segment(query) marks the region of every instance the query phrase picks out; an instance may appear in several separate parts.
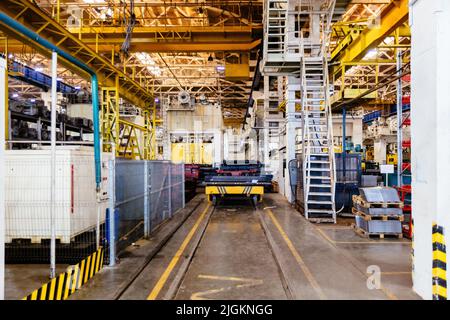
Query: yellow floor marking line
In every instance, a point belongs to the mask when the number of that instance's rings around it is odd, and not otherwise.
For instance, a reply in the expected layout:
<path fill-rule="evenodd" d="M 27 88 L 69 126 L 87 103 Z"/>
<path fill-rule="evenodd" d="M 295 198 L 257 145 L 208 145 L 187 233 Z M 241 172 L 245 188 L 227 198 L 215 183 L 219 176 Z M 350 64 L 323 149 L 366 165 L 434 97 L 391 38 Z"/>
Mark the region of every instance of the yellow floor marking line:
<path fill-rule="evenodd" d="M 179 248 L 172 259 L 162 275 L 149 295 L 148 294 L 147 300 L 155 300 L 162 289 L 171 273 L 175 267 L 187 246 L 194 235 L 200 224 L 203 220 L 210 206 L 209 202 L 188 234 Z"/>
<path fill-rule="evenodd" d="M 192 300 L 209 300 L 211 299 L 204 297 L 212 294 L 221 292 L 228 291 L 238 288 L 250 287 L 264 284 L 262 279 L 254 279 L 235 277 L 224 276 L 204 275 L 198 275 L 198 278 L 203 279 L 226 281 L 242 282 L 244 283 L 233 286 L 224 287 L 216 289 L 212 289 L 192 294 L 190 298 Z"/>
<path fill-rule="evenodd" d="M 254 279 L 237 277 L 227 276 L 223 276 L 203 275 L 198 275 L 198 278 L 205 279 L 217 280 L 228 281 L 246 282 L 251 283 L 260 282 L 262 283 L 263 281 L 259 279 Z"/>
<path fill-rule="evenodd" d="M 325 240 L 334 245 L 336 242 L 336 241 L 330 238 L 324 231 L 319 228 L 315 229 L 320 233 Z"/>
<path fill-rule="evenodd" d="M 320 299 L 327 299 L 321 288 L 317 282 L 307 266 L 299 253 L 296 249 L 292 242 L 289 238 L 284 230 L 281 226 L 276 218 L 273 213 L 271 209 L 267 209 L 266 211 L 286 243 L 289 249 L 300 267 L 311 285 L 314 289 L 318 295 Z"/>
<path fill-rule="evenodd" d="M 346 242 L 340 242 L 332 240 L 329 236 L 324 233 L 319 227 L 315 226 L 312 227 L 328 242 L 335 248 L 339 250 L 336 244 L 341 244 Z M 386 288 L 385 287 L 381 285 L 380 288 L 385 295 L 391 300 L 398 300 L 398 298 Z M 358 271 L 359 270 L 360 270 L 353 262 L 352 263 Z M 350 244 L 354 244 L 359 242 L 348 242 Z M 368 243 L 372 243 L 370 242 L 362 242 L 361 243 L 365 244 Z M 367 274 L 361 271 L 366 277 L 367 277 Z M 373 242 L 376 243 L 378 242 Z M 387 242 L 382 242 L 385 243 Z"/>

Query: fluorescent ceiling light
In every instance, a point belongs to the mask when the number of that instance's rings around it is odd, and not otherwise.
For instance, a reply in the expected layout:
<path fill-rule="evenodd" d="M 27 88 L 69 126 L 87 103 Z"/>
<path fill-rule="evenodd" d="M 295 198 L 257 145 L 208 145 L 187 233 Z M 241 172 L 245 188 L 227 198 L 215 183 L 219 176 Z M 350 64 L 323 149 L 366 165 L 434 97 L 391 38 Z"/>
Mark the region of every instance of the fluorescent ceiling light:
<path fill-rule="evenodd" d="M 156 65 L 156 63 L 153 59 L 148 53 L 144 52 L 139 52 L 135 54 L 136 59 L 142 64 L 144 65 L 149 72 L 156 76 L 160 76 L 161 75 L 161 71 L 160 67 Z"/>
<path fill-rule="evenodd" d="M 367 52 L 367 53 L 363 59 L 364 60 L 368 60 L 376 58 L 377 54 L 378 54 L 377 49 L 371 49 L 371 50 Z"/>

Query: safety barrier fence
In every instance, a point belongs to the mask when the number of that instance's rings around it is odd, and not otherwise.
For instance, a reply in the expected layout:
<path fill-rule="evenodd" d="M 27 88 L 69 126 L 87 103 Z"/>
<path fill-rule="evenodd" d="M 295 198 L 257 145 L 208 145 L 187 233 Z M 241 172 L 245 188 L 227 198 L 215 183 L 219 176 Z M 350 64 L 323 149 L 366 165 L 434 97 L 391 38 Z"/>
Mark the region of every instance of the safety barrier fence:
<path fill-rule="evenodd" d="M 168 161 L 157 161 L 111 160 L 109 164 L 110 176 L 114 174 L 114 179 L 109 179 L 109 189 L 114 191 L 114 197 L 110 198 L 106 221 L 106 236 L 108 249 L 107 260 L 110 265 L 114 265 L 116 258 L 130 245 L 139 239 L 147 237 L 162 222 L 170 217 L 185 205 L 184 174 L 184 164 L 174 164 Z M 110 212 L 115 212 L 111 217 Z"/>
<path fill-rule="evenodd" d="M 60 298 L 64 299 L 68 279 L 72 280 L 82 272 L 83 264 L 87 264 L 90 257 L 102 250 L 102 254 L 97 254 L 95 258 L 98 262 L 94 268 L 92 262 L 87 280 L 99 270 L 104 263 L 108 263 L 111 249 L 115 257 L 131 244 L 141 238 L 149 236 L 150 232 L 184 206 L 184 164 L 171 164 L 167 161 L 141 161 L 114 159 L 110 153 L 102 154 L 102 182 L 99 192 L 95 192 L 96 186 L 93 151 L 91 147 L 79 146 L 66 146 L 58 148 L 56 153 L 55 198 L 51 198 L 51 157 L 49 147 L 36 150 L 7 150 L 5 157 L 5 259 L 7 272 L 13 275 L 16 271 L 22 273 L 24 263 L 30 265 L 30 272 L 44 279 L 47 274 L 44 267 L 36 267 L 36 264 L 49 264 L 49 274 L 55 275 L 55 270 L 71 270 L 58 275 L 50 281 L 56 281 L 56 291 L 50 296 L 51 286 L 51 282 L 29 298 L 59 299 L 58 294 L 61 281 L 65 282 Z M 6 298 L 11 298 L 8 293 L 8 286 L 14 287 L 11 279 L 5 279 L 6 291 Z M 53 255 L 56 265 L 49 263 Z M 67 292 L 71 293 L 74 287 L 70 287 Z M 30 287 L 28 293 L 37 287 Z"/>

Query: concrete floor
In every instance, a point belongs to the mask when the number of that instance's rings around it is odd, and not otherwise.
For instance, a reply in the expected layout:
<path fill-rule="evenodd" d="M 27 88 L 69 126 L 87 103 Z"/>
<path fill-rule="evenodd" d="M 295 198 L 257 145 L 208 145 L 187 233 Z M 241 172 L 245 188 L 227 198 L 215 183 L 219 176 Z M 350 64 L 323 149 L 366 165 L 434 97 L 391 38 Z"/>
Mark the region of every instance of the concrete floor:
<path fill-rule="evenodd" d="M 20 300 L 50 280 L 50 264 L 7 264 L 5 267 L 5 300 Z M 56 270 L 57 274 L 65 271 L 68 265 L 57 265 Z"/>
<path fill-rule="evenodd" d="M 410 257 L 411 241 L 404 239 L 373 239 L 361 238 L 348 226 L 324 224 L 318 225 L 312 224 L 291 207 L 281 195 L 268 193 L 255 211 L 248 202 L 231 203 L 214 208 L 208 205 L 203 195 L 199 195 L 187 205 L 183 212 L 165 225 L 148 240 L 139 241 L 138 245 L 129 249 L 118 265 L 112 268 L 106 267 L 69 299 L 293 299 L 420 299 L 412 290 Z M 18 269 L 7 271 L 8 286 L 16 292 L 14 298 L 21 298 L 27 290 L 23 290 L 25 284 L 37 287 L 39 282 L 45 282 L 48 270 L 39 275 L 26 266 Z M 368 289 L 368 268 L 379 268 L 381 285 L 376 289 Z"/>
<path fill-rule="evenodd" d="M 362 238 L 355 233 L 351 227 L 322 224 L 318 225 L 310 223 L 294 210 L 279 194 L 266 196 L 262 217 L 280 250 L 280 259 L 286 259 L 286 272 L 289 276 L 294 297 L 302 298 L 345 299 L 420 299 L 412 290 L 410 253 L 411 249 L 411 241 L 404 239 L 372 239 Z M 372 275 L 367 272 L 376 267 L 381 273 L 379 289 L 368 289 L 367 283 L 368 277 Z M 276 225 L 276 220 L 300 258 L 300 263 L 293 255 Z M 302 273 L 295 273 L 294 260 L 308 278 L 309 286 L 298 276 Z"/>

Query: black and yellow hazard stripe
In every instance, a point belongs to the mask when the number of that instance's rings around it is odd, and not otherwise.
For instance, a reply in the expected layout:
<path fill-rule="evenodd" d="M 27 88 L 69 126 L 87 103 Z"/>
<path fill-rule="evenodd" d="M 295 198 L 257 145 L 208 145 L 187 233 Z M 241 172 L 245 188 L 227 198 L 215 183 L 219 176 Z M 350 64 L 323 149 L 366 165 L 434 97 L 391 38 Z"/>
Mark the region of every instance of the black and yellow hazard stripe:
<path fill-rule="evenodd" d="M 443 227 L 438 225 L 434 222 L 432 229 L 432 242 L 433 252 L 432 275 L 432 285 L 433 300 L 447 300 L 447 289 L 446 272 L 447 274 L 446 265 L 446 248 L 444 236 L 444 231 Z"/>
<path fill-rule="evenodd" d="M 242 194 L 249 195 L 253 194 L 262 195 L 264 194 L 264 187 L 262 186 L 207 186 L 205 189 L 205 193 L 209 195 L 210 194 L 220 194 L 222 195 L 227 194 Z"/>
<path fill-rule="evenodd" d="M 103 268 L 104 256 L 104 251 L 101 246 L 98 250 L 77 264 L 68 268 L 66 272 L 60 274 L 47 283 L 24 298 L 22 300 L 64 300 L 66 299 L 83 285 L 99 271 Z"/>

